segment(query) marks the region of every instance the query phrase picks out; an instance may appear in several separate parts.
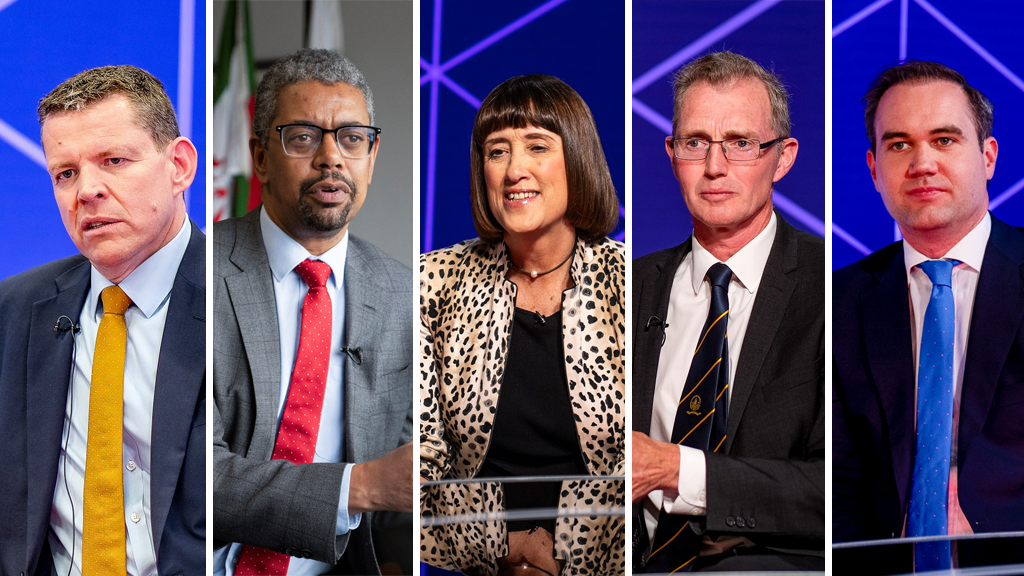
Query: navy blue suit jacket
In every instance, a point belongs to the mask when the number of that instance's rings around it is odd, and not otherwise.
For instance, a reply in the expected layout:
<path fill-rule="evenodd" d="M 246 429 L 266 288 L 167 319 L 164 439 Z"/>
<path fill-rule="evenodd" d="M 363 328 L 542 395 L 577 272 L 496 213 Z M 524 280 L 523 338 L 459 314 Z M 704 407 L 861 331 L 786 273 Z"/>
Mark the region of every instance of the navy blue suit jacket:
<path fill-rule="evenodd" d="M 834 360 L 833 430 L 833 537 L 836 542 L 900 536 L 909 503 L 915 442 L 914 367 L 908 287 L 902 244 L 897 242 L 833 274 L 833 338 Z M 982 266 L 969 331 L 962 388 L 957 450 L 959 502 L 974 532 L 1024 530 L 1024 231 L 994 219 Z"/>
<path fill-rule="evenodd" d="M 776 212 L 778 227 L 752 310 L 736 370 L 728 414 L 728 433 L 722 451 L 706 453 L 707 507 L 704 527 L 713 535 L 740 535 L 769 550 L 792 555 L 824 556 L 825 532 L 825 256 L 823 239 L 795 229 Z M 633 268 L 633 338 L 635 355 L 632 367 L 633 430 L 649 433 L 664 330 L 649 318 L 666 319 L 674 274 L 693 246 L 690 238 L 684 244 L 637 259 Z"/>
<path fill-rule="evenodd" d="M 54 330 L 60 316 L 66 316 L 77 321 L 90 285 L 90 263 L 80 254 L 43 265 L 0 282 L 0 423 L 7 437 L 0 444 L 0 568 L 0 575 L 50 575 L 52 562 L 47 535 L 61 449 L 61 442 L 72 364 L 72 332 Z M 151 514 L 160 575 L 205 574 L 206 413 L 205 372 L 205 237 L 193 222 L 191 238 L 174 280 L 158 363 L 152 425 Z"/>

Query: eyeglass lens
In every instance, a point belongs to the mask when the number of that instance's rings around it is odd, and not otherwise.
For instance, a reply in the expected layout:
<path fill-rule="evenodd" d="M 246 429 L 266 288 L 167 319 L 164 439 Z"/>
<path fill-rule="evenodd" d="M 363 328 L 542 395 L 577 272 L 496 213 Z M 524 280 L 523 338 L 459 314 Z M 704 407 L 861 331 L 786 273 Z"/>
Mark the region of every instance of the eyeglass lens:
<path fill-rule="evenodd" d="M 688 160 L 704 160 L 709 153 L 712 144 L 721 144 L 726 158 L 730 160 L 753 160 L 759 157 L 760 150 L 758 141 L 749 139 L 735 139 L 716 142 L 700 139 L 676 139 L 674 143 L 674 151 L 677 158 Z"/>
<path fill-rule="evenodd" d="M 312 156 L 318 148 L 322 140 L 325 131 L 315 126 L 294 125 L 285 127 L 281 130 L 282 140 L 285 150 L 289 155 L 305 157 Z M 344 156 L 351 158 L 361 158 L 369 156 L 375 135 L 372 129 L 364 127 L 343 127 L 333 131 L 338 145 Z"/>

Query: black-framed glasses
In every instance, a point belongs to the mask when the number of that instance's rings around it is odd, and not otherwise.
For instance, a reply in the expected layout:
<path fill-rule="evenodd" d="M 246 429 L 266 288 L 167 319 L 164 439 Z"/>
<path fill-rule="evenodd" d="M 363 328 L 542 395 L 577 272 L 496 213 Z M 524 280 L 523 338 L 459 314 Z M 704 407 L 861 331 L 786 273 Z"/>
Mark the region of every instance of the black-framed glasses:
<path fill-rule="evenodd" d="M 373 126 L 343 126 L 332 130 L 313 125 L 303 124 L 278 125 L 276 129 L 281 135 L 282 146 L 287 155 L 298 157 L 310 157 L 314 155 L 319 147 L 325 134 L 334 134 L 338 146 L 343 155 L 348 158 L 357 159 L 368 157 L 371 153 L 381 129 Z"/>
<path fill-rule="evenodd" d="M 758 140 L 741 138 L 721 140 L 717 141 L 698 138 L 668 138 L 671 142 L 674 156 L 678 159 L 685 160 L 695 160 L 700 161 L 706 159 L 713 144 L 720 144 L 726 159 L 733 161 L 752 161 L 758 159 L 762 150 L 786 139 L 787 138 L 778 138 L 762 143 Z"/>

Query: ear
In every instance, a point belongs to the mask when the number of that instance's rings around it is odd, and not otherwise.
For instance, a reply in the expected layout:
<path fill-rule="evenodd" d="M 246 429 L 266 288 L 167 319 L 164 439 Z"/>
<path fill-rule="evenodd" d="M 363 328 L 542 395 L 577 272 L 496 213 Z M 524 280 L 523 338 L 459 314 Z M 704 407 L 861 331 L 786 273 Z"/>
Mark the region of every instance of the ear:
<path fill-rule="evenodd" d="M 998 151 L 998 144 L 995 138 L 990 136 L 983 142 L 983 153 L 985 158 L 985 162 L 987 178 L 988 181 L 993 177 Z"/>
<path fill-rule="evenodd" d="M 869 149 L 866 155 L 866 159 L 871 175 L 873 181 L 875 185 L 876 191 L 881 192 L 878 182 L 876 174 L 876 160 L 873 152 Z"/>
<path fill-rule="evenodd" d="M 379 134 L 378 134 L 372 151 L 369 160 L 368 172 L 367 181 L 367 185 L 372 184 L 372 177 L 375 164 L 375 159 L 381 145 L 381 139 Z"/>
<path fill-rule="evenodd" d="M 668 136 L 665 140 L 665 146 L 666 152 L 670 160 L 672 167 L 673 174 L 678 181 L 679 178 L 678 173 L 676 170 L 676 166 L 679 159 L 675 158 L 672 140 L 673 140 L 673 136 Z"/>
<path fill-rule="evenodd" d="M 169 144 L 172 164 L 173 164 L 172 181 L 175 194 L 179 194 L 189 187 L 193 181 L 197 170 L 198 156 L 196 148 L 190 140 L 184 137 L 178 137 Z"/>
<path fill-rule="evenodd" d="M 253 164 L 253 168 L 256 175 L 262 186 L 266 187 L 268 170 L 267 165 L 267 150 L 262 144 L 258 136 L 251 136 L 249 142 L 249 147 Z"/>
<path fill-rule="evenodd" d="M 777 182 L 783 178 L 789 171 L 795 162 L 799 146 L 798 141 L 794 138 L 788 138 L 782 142 L 782 150 L 779 157 L 775 172 L 773 176 L 773 182 Z"/>

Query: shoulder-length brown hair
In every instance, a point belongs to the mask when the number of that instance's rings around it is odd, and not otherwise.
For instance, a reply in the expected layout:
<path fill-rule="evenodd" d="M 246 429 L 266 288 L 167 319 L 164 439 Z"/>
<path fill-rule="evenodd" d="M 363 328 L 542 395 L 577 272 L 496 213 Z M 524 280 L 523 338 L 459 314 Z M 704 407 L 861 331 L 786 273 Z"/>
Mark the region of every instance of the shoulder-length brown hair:
<path fill-rule="evenodd" d="M 489 134 L 508 128 L 540 127 L 557 134 L 562 138 L 568 189 L 568 202 L 566 215 L 580 237 L 588 241 L 600 240 L 613 230 L 619 218 L 619 204 L 592 114 L 584 101 L 572 88 L 559 79 L 548 75 L 527 75 L 510 78 L 495 88 L 482 103 L 474 123 L 471 146 L 471 202 L 474 225 L 480 238 L 494 244 L 502 239 L 504 231 L 490 209 L 483 170 L 483 145 Z"/>

